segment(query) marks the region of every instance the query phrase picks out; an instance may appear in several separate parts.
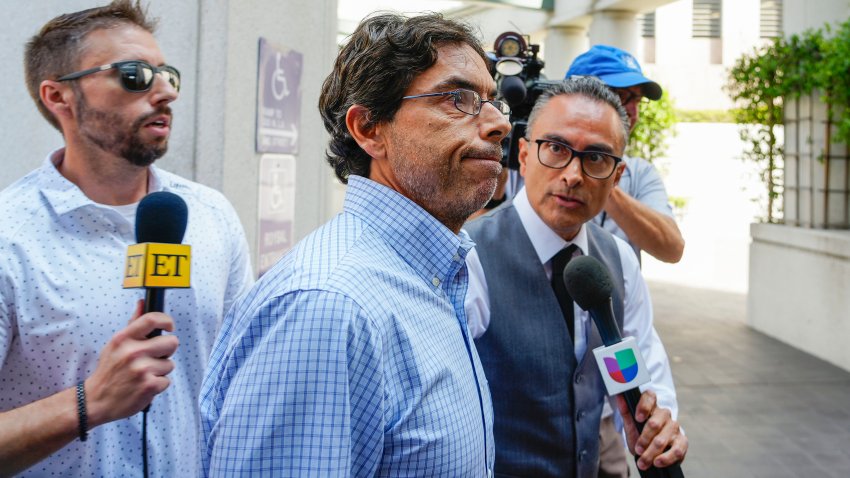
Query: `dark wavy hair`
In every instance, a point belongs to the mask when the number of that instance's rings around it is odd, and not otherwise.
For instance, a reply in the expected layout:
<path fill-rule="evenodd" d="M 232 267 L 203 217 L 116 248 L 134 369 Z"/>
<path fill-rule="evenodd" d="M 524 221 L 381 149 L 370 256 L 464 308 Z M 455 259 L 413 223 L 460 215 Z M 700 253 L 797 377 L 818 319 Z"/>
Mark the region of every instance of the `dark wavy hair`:
<path fill-rule="evenodd" d="M 473 29 L 469 25 L 448 19 L 437 13 L 408 17 L 393 13 L 378 13 L 363 20 L 340 51 L 332 71 L 323 83 L 319 106 L 325 127 L 331 136 L 326 157 L 341 182 L 346 185 L 349 175 L 369 176 L 371 158 L 353 139 L 346 125 L 346 113 L 351 106 L 356 104 L 367 108 L 369 126 L 392 120 L 408 87 L 416 77 L 437 62 L 437 48 L 449 44 L 465 44 L 471 46 L 487 63 L 487 58 Z"/>
<path fill-rule="evenodd" d="M 88 9 L 77 12 L 60 15 L 46 23 L 37 34 L 32 37 L 25 47 L 24 64 L 26 83 L 30 94 L 42 115 L 57 129 L 62 130 L 57 120 L 41 101 L 39 91 L 41 82 L 48 79 L 53 80 L 78 70 L 81 56 L 84 52 L 86 35 L 96 30 L 112 28 L 127 24 L 136 26 L 153 34 L 157 22 L 147 18 L 146 10 L 142 8 L 138 0 L 134 3 L 130 0 L 115 0 L 106 6 Z"/>

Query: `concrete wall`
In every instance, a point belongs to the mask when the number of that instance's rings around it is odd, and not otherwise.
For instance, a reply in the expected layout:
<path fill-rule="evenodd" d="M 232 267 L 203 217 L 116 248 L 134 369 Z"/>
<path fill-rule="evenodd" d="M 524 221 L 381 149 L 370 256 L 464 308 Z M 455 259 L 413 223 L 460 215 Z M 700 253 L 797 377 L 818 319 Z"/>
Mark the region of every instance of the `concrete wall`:
<path fill-rule="evenodd" d="M 787 157 L 785 175 L 789 190 L 784 199 L 789 222 L 802 224 L 806 226 L 755 224 L 751 227 L 750 272 L 748 307 L 748 320 L 752 327 L 850 371 L 850 350 L 845 343 L 850 335 L 850 294 L 846 293 L 850 285 L 850 231 L 815 229 L 824 225 L 823 204 L 816 185 L 823 183 L 823 165 L 817 158 L 825 143 L 825 131 L 822 125 L 826 110 L 816 98 L 808 97 L 788 103 L 786 109 Z M 850 15 L 850 2 L 826 0 L 819 2 L 800 0 L 786 0 L 783 6 L 786 35 L 821 26 L 826 22 L 842 22 Z M 830 180 L 830 187 L 841 193 L 846 192 L 847 184 L 834 184 Z M 846 223 L 846 218 L 835 217 L 835 223 Z M 846 150 L 842 145 L 832 145 L 840 151 Z M 803 131 L 797 129 L 798 118 Z M 799 153 L 799 161 L 792 153 Z"/>
<path fill-rule="evenodd" d="M 542 11 L 498 6 L 493 8 L 479 9 L 470 14 L 462 11 L 460 15 L 449 15 L 455 18 L 466 21 L 477 28 L 480 32 L 483 45 L 486 51 L 492 51 L 497 37 L 502 33 L 509 31 L 518 32 L 532 36 L 532 43 L 540 43 L 542 32 L 542 27 L 546 22 L 548 14 Z"/>
<path fill-rule="evenodd" d="M 646 279 L 697 288 L 719 290 L 746 294 L 748 285 L 748 263 L 750 225 L 760 214 L 766 191 L 759 178 L 757 165 L 740 159 L 746 145 L 740 140 L 737 125 L 729 123 L 677 123 L 676 128 L 677 135 L 670 140 L 668 153 L 654 162 L 661 172 L 670 198 L 681 198 L 685 203 L 684 208 L 675 211 L 678 224 L 686 243 L 682 260 L 675 264 L 662 263 L 643 252 L 642 257 L 642 271 Z M 706 138 L 710 138 L 711 147 L 706 147 Z"/>
<path fill-rule="evenodd" d="M 218 80 L 200 91 L 199 123 L 197 128 L 199 147 L 207 150 L 200 158 L 217 158 L 198 170 L 198 180 L 220 188 L 239 211 L 244 223 L 254 225 L 246 230 L 252 249 L 256 248 L 259 155 L 255 153 L 256 90 L 258 38 L 262 36 L 278 46 L 301 52 L 304 56 L 301 84 L 301 127 L 296 169 L 296 179 L 294 237 L 298 240 L 324 222 L 330 215 L 327 199 L 334 187 L 331 168 L 325 164 L 323 153 L 328 140 L 317 109 L 321 85 L 331 68 L 336 54 L 336 0 L 285 2 L 270 0 L 242 0 L 228 2 L 220 0 L 206 3 L 200 14 L 202 28 L 200 70 L 203 75 L 220 76 Z M 222 57 L 227 68 L 223 70 L 221 63 Z"/>
<path fill-rule="evenodd" d="M 281 2 L 273 0 L 185 0 L 179 2 L 149 1 L 150 14 L 160 18 L 157 38 L 168 62 L 181 70 L 184 85 L 180 97 L 173 105 L 174 127 L 169 153 L 158 162 L 159 166 L 223 191 L 235 206 L 243 223 L 255 258 L 258 216 L 259 155 L 254 151 L 258 52 L 258 40 L 261 36 L 282 47 L 302 52 L 303 56 L 300 150 L 297 156 L 294 236 L 297 240 L 326 220 L 338 207 L 339 188 L 323 158 L 327 138 L 317 110 L 319 91 L 336 55 L 336 0 L 298 1 Z M 106 0 L 43 0 L 38 2 L 9 2 L 7 27 L 0 30 L 0 57 L 8 74 L 7 81 L 0 82 L 0 95 L 4 103 L 4 113 L 0 118 L 0 144 L 4 152 L 4 167 L 0 169 L 0 189 L 39 165 L 51 150 L 62 145 L 61 136 L 39 115 L 24 86 L 22 61 L 24 44 L 45 22 L 59 14 L 104 4 Z"/>
<path fill-rule="evenodd" d="M 750 256 L 751 277 L 748 301 L 748 321 L 752 327 L 844 369 L 850 371 L 850 347 L 846 346 L 850 334 L 850 261 L 850 231 L 828 231 L 767 224 L 753 224 L 751 229 L 752 241 Z"/>
<path fill-rule="evenodd" d="M 517 31 L 530 37 L 532 43 L 541 44 L 541 56 L 547 64 L 542 73 L 550 79 L 561 79 L 574 58 L 585 51 L 593 42 L 608 44 L 623 48 L 635 54 L 639 54 L 639 25 L 636 20 L 636 15 L 669 3 L 674 0 L 556 0 L 552 12 L 504 6 L 475 4 L 449 15 L 468 21 L 480 29 L 485 49 L 491 49 L 496 36 L 505 31 Z"/>
<path fill-rule="evenodd" d="M 810 28 L 817 28 L 829 23 L 833 24 L 842 22 L 850 16 L 850 0 L 819 0 L 815 2 L 804 0 L 785 0 L 783 4 L 784 24 L 784 31 L 786 35 L 800 33 Z"/>
<path fill-rule="evenodd" d="M 656 16 L 655 64 L 641 62 L 647 75 L 669 90 L 677 108 L 689 110 L 716 109 L 727 109 L 732 107 L 731 101 L 721 88 L 727 81 L 728 69 L 743 52 L 751 50 L 759 41 L 759 0 L 727 0 L 723 2 L 721 39 L 720 44 L 722 63 L 710 64 L 712 44 L 709 38 L 692 38 L 692 2 L 688 0 L 679 0 L 657 8 Z"/>

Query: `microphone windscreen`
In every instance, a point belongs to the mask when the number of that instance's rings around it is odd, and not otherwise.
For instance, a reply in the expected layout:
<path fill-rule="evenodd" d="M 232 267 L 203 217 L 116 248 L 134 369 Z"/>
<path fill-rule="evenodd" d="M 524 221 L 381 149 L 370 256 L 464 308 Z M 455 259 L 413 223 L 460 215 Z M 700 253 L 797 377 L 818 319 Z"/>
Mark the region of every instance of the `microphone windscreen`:
<path fill-rule="evenodd" d="M 603 264 L 593 257 L 583 255 L 574 258 L 569 262 L 564 270 L 563 276 L 566 289 L 575 302 L 584 310 L 589 310 L 594 307 L 607 303 L 613 292 L 613 283 L 609 272 Z"/>
<path fill-rule="evenodd" d="M 136 215 L 136 243 L 145 243 L 149 242 L 177 244 L 182 243 L 187 225 L 188 215 L 188 209 L 184 200 L 176 194 L 164 191 L 149 194 L 143 198 L 139 204 Z"/>
<path fill-rule="evenodd" d="M 507 103 L 513 108 L 521 104 L 525 99 L 527 91 L 523 80 L 517 76 L 506 76 L 501 79 L 500 86 L 500 93 Z"/>

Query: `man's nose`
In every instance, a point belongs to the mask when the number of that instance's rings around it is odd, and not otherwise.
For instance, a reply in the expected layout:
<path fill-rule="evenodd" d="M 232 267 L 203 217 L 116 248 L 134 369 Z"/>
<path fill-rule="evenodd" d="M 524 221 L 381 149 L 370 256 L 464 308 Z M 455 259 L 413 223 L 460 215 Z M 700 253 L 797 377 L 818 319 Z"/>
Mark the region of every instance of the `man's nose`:
<path fill-rule="evenodd" d="M 151 89 L 152 95 L 152 103 L 157 104 L 163 103 L 166 104 L 176 100 L 179 94 L 178 90 L 174 86 L 167 78 L 166 74 L 163 72 L 157 72 L 154 76 L 153 84 Z"/>
<path fill-rule="evenodd" d="M 581 159 L 575 155 L 566 167 L 561 170 L 561 178 L 570 188 L 574 187 L 582 182 L 584 178 L 584 175 L 581 164 Z"/>
<path fill-rule="evenodd" d="M 491 141 L 499 141 L 507 135 L 511 129 L 511 125 L 508 120 L 508 116 L 503 113 L 493 105 L 489 103 L 483 104 L 479 113 L 479 117 L 481 122 L 482 134 L 485 139 Z"/>

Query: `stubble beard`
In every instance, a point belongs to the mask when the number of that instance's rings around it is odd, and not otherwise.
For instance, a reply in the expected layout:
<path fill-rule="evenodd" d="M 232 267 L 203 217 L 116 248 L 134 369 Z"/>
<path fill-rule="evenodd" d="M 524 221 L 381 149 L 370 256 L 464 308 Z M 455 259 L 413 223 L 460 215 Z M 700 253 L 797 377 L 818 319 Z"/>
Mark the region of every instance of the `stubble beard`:
<path fill-rule="evenodd" d="M 165 114 L 171 115 L 170 107 L 165 106 L 152 113 L 136 119 L 127 129 L 123 128 L 125 121 L 121 116 L 115 113 L 90 108 L 81 94 L 77 103 L 80 119 L 80 126 L 81 132 L 85 138 L 102 150 L 127 160 L 130 164 L 141 167 L 149 166 L 166 153 L 168 148 L 168 141 L 145 143 L 140 136 L 141 127 L 154 116 Z"/>
<path fill-rule="evenodd" d="M 397 149 L 403 154 L 393 160 L 394 173 L 401 186 L 413 201 L 420 205 L 442 223 L 452 230 L 459 230 L 471 214 L 482 208 L 489 200 L 496 190 L 498 177 L 494 176 L 491 181 L 476 183 L 459 176 L 463 174 L 462 168 L 448 159 L 433 160 L 445 154 L 430 148 L 421 148 L 401 139 L 401 147 Z M 439 165 L 435 172 L 433 164 Z"/>

